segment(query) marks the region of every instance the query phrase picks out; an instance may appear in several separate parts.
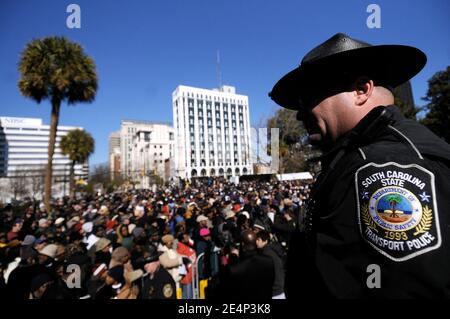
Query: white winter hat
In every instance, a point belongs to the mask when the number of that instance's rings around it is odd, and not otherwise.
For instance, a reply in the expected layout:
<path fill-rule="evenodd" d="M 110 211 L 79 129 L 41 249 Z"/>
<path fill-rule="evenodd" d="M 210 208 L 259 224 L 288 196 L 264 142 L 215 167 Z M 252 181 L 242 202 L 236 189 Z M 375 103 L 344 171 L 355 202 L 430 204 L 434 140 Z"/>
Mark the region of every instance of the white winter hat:
<path fill-rule="evenodd" d="M 58 226 L 59 226 L 66 220 L 62 217 L 57 218 L 55 221 L 55 225 Z"/>
<path fill-rule="evenodd" d="M 39 254 L 47 256 L 53 258 L 55 258 L 58 247 L 57 245 L 53 244 L 47 244 L 43 249 L 39 251 Z"/>
<path fill-rule="evenodd" d="M 93 223 L 91 222 L 87 222 L 83 224 L 82 227 L 83 231 L 87 233 L 88 233 L 92 232 L 93 228 Z"/>

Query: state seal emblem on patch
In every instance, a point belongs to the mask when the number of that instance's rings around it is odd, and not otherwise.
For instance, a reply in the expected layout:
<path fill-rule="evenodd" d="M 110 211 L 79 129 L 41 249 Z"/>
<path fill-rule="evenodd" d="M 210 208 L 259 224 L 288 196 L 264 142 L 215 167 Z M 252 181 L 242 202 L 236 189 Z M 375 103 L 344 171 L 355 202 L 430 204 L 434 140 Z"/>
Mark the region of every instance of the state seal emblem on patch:
<path fill-rule="evenodd" d="M 438 214 L 435 195 L 434 178 L 433 173 L 417 164 L 403 165 L 393 162 L 381 164 L 370 163 L 358 169 L 355 175 L 358 217 L 359 226 L 362 237 L 379 252 L 389 258 L 398 262 L 407 260 L 440 247 L 441 239 Z"/>

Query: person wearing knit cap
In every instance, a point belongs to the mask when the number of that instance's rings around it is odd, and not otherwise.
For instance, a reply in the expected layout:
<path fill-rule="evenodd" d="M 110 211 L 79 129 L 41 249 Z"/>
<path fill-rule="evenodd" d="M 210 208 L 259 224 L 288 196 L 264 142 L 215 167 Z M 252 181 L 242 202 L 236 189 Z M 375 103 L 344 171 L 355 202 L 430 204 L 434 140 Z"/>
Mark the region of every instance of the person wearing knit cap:
<path fill-rule="evenodd" d="M 55 226 L 58 227 L 62 226 L 63 222 L 64 224 L 65 219 L 62 217 L 60 217 L 56 219 L 54 223 Z"/>
<path fill-rule="evenodd" d="M 257 233 L 262 230 L 266 230 L 266 229 L 263 222 L 259 219 L 256 219 L 253 225 L 253 230 L 256 234 Z"/>
<path fill-rule="evenodd" d="M 142 218 L 144 215 L 145 211 L 143 206 L 138 206 L 140 205 L 136 206 L 134 212 L 134 216 L 138 218 Z"/>
<path fill-rule="evenodd" d="M 21 245 L 24 246 L 29 246 L 33 245 L 36 240 L 36 238 L 32 235 L 26 235 Z"/>
<path fill-rule="evenodd" d="M 108 270 L 107 275 L 105 279 L 106 288 L 106 292 L 110 295 L 104 296 L 111 298 L 111 299 L 116 298 L 117 294 L 122 290 L 123 286 L 125 283 L 124 271 L 124 267 L 122 265 L 118 265 L 114 267 L 113 267 Z"/>
<path fill-rule="evenodd" d="M 111 286 L 118 284 L 122 284 L 125 282 L 124 273 L 124 269 L 123 265 L 118 265 L 109 269 L 107 273 L 106 281 L 108 285 L 113 285 Z"/>
<path fill-rule="evenodd" d="M 39 228 L 44 229 L 48 227 L 49 225 L 48 220 L 44 218 L 40 218 L 42 219 L 39 219 L 38 224 Z"/>
<path fill-rule="evenodd" d="M 140 227 L 136 227 L 135 229 L 134 227 L 132 234 L 136 243 L 143 239 L 146 240 L 146 234 L 144 228 Z"/>
<path fill-rule="evenodd" d="M 93 223 L 91 222 L 87 222 L 82 225 L 82 230 L 86 233 L 88 234 L 92 232 L 93 228 Z"/>
<path fill-rule="evenodd" d="M 201 228 L 199 232 L 201 237 L 205 237 L 206 239 L 206 237 L 210 236 L 210 230 L 207 228 Z"/>
<path fill-rule="evenodd" d="M 85 235 L 83 241 L 86 245 L 86 248 L 89 250 L 99 239 L 93 232 L 94 228 L 94 224 L 91 222 L 87 222 L 82 225 L 82 229 Z"/>

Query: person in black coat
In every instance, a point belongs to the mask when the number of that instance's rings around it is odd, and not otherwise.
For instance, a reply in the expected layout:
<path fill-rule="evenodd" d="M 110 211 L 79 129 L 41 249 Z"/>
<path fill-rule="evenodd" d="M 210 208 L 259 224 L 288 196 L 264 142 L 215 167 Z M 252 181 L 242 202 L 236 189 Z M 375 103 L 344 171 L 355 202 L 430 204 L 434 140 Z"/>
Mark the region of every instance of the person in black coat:
<path fill-rule="evenodd" d="M 19 300 L 20 299 L 29 299 L 30 293 L 30 286 L 33 278 L 39 275 L 39 274 L 46 273 L 46 269 L 44 266 L 37 263 L 37 257 L 38 253 L 31 247 L 27 247 L 21 249 L 21 261 L 18 266 L 11 273 L 8 278 L 8 282 L 6 288 L 7 293 L 6 298 L 9 299 Z"/>
<path fill-rule="evenodd" d="M 222 300 L 270 300 L 272 297 L 272 289 L 275 277 L 274 263 L 270 257 L 258 253 L 256 245 L 256 234 L 250 230 L 242 232 L 241 239 L 241 249 L 239 253 L 239 258 L 238 262 L 223 269 L 218 282 L 214 288 L 209 291 L 209 298 L 213 299 Z"/>
<path fill-rule="evenodd" d="M 298 111 L 297 118 L 304 123 L 312 141 L 319 145 L 324 152 L 320 159 L 322 170 L 315 183 L 306 206 L 303 232 L 296 231 L 290 243 L 286 279 L 286 296 L 293 299 L 334 297 L 345 298 L 450 298 L 450 216 L 447 211 L 450 206 L 450 145 L 416 121 L 405 118 L 394 102 L 393 88 L 409 80 L 425 66 L 427 58 L 422 51 L 414 47 L 398 45 L 372 45 L 338 33 L 306 54 L 298 68 L 285 75 L 274 87 L 270 95 L 280 106 Z"/>
<path fill-rule="evenodd" d="M 274 267 L 274 273 L 275 275 L 272 292 L 272 299 L 285 299 L 284 288 L 285 275 L 285 271 L 282 259 L 277 251 L 273 247 L 270 243 L 270 235 L 267 231 L 263 230 L 256 233 L 256 244 L 258 249 L 262 255 L 267 256 L 273 261 Z"/>

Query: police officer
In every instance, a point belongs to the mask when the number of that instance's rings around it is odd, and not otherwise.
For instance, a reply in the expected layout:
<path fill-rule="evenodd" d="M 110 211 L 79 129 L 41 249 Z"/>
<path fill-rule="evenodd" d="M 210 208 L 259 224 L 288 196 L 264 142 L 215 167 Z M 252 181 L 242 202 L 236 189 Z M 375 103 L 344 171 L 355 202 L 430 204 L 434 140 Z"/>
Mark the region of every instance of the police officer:
<path fill-rule="evenodd" d="M 146 273 L 142 279 L 141 299 L 176 299 L 176 287 L 175 282 L 172 277 L 169 273 L 165 268 L 161 266 L 159 259 L 161 253 L 157 251 L 157 249 L 150 245 L 150 250 L 146 258 L 146 263 L 144 267 Z"/>
<path fill-rule="evenodd" d="M 450 297 L 450 223 L 448 210 L 450 206 L 450 146 L 423 126 L 412 120 L 405 119 L 394 102 L 393 88 L 409 80 L 423 68 L 426 62 L 426 55 L 417 48 L 398 45 L 383 45 L 373 46 L 340 33 L 335 35 L 306 54 L 299 67 L 288 73 L 277 82 L 269 96 L 282 107 L 298 111 L 297 118 L 303 122 L 312 140 L 325 151 L 321 158 L 322 168 L 307 205 L 304 232 L 297 231 L 291 242 L 286 281 L 286 294 L 288 298 L 305 297 L 331 297 L 346 298 L 379 297 L 383 298 Z"/>

